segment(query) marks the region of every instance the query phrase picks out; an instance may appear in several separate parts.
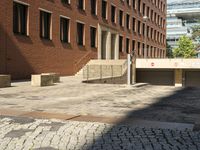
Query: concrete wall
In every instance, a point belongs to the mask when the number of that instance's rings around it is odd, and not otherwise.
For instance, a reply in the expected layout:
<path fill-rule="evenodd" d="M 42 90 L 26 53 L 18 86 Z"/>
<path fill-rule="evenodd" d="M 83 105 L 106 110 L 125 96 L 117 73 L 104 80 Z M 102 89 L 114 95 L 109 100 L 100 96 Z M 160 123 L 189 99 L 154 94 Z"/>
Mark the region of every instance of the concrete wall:
<path fill-rule="evenodd" d="M 153 68 L 164 69 L 200 69 L 200 59 L 137 59 L 136 62 L 136 68 L 146 68 L 151 69 L 149 68 L 155 69 Z"/>

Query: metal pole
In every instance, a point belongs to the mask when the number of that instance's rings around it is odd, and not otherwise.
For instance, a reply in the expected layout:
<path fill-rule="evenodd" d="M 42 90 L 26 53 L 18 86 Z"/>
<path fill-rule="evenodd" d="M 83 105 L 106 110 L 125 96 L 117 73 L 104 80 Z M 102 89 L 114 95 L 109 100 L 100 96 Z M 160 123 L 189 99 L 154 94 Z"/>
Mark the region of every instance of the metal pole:
<path fill-rule="evenodd" d="M 132 75 L 131 69 L 132 63 L 131 54 L 128 54 L 127 57 L 128 66 L 127 71 L 127 84 L 130 85 L 131 85 L 131 81 Z"/>

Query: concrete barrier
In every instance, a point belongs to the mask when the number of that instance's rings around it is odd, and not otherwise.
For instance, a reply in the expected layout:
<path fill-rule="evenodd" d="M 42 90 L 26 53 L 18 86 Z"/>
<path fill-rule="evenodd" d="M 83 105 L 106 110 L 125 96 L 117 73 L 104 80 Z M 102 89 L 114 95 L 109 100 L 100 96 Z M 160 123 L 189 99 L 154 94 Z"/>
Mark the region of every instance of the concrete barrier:
<path fill-rule="evenodd" d="M 51 75 L 53 79 L 54 84 L 55 83 L 59 83 L 60 81 L 60 75 L 57 73 L 42 73 L 42 75 Z"/>
<path fill-rule="evenodd" d="M 39 87 L 44 86 L 49 86 L 53 85 L 54 81 L 53 83 L 53 79 L 52 75 L 43 74 L 39 74 L 37 75 L 32 75 L 31 80 L 31 85 L 34 86 L 41 86 Z"/>
<path fill-rule="evenodd" d="M 9 87 L 11 86 L 11 76 L 9 75 L 0 75 L 0 88 Z"/>

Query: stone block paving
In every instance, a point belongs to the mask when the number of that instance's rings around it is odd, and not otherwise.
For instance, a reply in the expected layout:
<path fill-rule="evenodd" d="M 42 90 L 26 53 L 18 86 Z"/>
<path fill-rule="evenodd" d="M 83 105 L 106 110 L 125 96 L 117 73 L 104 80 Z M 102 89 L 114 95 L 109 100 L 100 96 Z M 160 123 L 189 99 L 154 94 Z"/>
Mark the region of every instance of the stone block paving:
<path fill-rule="evenodd" d="M 0 116 L 0 150 L 200 150 L 200 132 L 196 132 L 188 130 L 177 130 L 161 129 L 149 128 L 133 127 L 130 125 L 114 125 L 102 123 L 90 122 L 67 121 L 63 121 L 54 119 L 49 120 L 45 119 L 35 119 L 15 117 Z"/>

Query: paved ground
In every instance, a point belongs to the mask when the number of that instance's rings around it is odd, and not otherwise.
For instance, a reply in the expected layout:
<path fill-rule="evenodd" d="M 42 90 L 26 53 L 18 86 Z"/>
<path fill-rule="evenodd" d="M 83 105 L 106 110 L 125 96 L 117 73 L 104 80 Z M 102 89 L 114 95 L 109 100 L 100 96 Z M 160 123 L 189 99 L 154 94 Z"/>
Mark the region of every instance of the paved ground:
<path fill-rule="evenodd" d="M 88 84 L 81 83 L 79 78 L 68 77 L 62 78 L 62 82 L 54 86 L 48 87 L 31 87 L 29 82 L 22 82 L 14 83 L 12 88 L 0 89 L 0 150 L 20 150 L 22 149 L 27 150 L 31 149 L 38 150 L 58 150 L 84 149 L 88 150 L 93 149 L 106 149 L 110 150 L 114 149 L 149 150 L 200 150 L 200 93 L 200 89 L 194 88 L 186 88 L 186 89 L 162 86 L 157 86 L 127 87 L 126 85 Z M 33 119 L 29 117 L 42 118 L 59 118 L 64 120 Z M 192 132 L 193 124 L 196 126 Z M 178 123 L 192 123 L 190 124 L 180 124 Z M 108 122 L 106 123 L 96 123 L 98 122 Z M 145 121 L 136 121 L 140 119 Z M 112 122 L 116 124 L 107 124 Z M 127 122 L 132 123 L 124 125 Z M 7 114 L 11 116 L 4 116 Z"/>
<path fill-rule="evenodd" d="M 9 117 L 0 117 L 0 149 L 3 150 L 67 150 L 136 150 L 200 150 L 200 132 L 195 132 L 188 130 L 182 130 L 184 131 L 162 129 L 133 127 L 125 125 L 113 125 L 101 123 L 78 122 L 74 121 L 48 120 L 31 119 L 29 118 Z"/>
<path fill-rule="evenodd" d="M 189 88 L 185 89 L 163 86 L 156 86 L 132 87 L 128 87 L 125 85 L 92 84 L 81 83 L 80 78 L 66 77 L 62 78 L 62 82 L 54 86 L 48 87 L 31 87 L 29 82 L 24 82 L 14 83 L 12 88 L 0 89 L 0 110 L 5 109 L 14 109 L 22 111 L 28 111 L 49 112 L 66 114 L 77 115 L 86 115 L 110 117 L 122 116 L 127 119 L 134 118 L 157 121 L 174 122 L 195 123 L 199 123 L 200 113 L 200 89 Z"/>

